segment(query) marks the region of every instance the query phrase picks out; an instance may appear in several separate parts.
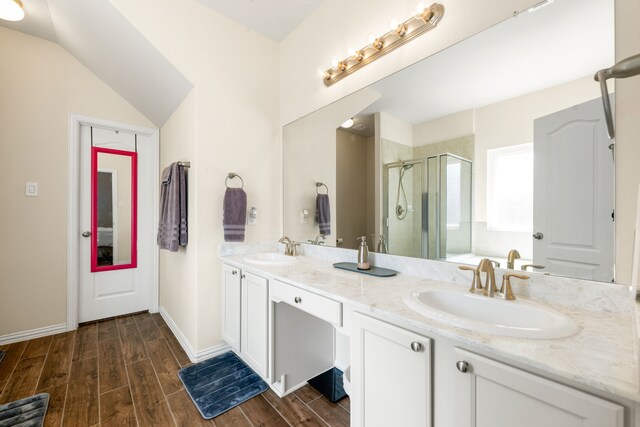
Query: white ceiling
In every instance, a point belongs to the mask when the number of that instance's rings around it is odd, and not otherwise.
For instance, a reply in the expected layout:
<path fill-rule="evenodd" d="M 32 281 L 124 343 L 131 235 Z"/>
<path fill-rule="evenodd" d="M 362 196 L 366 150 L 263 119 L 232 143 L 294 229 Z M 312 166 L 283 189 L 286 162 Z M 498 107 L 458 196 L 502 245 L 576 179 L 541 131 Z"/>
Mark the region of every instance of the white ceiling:
<path fill-rule="evenodd" d="M 374 84 L 370 88 L 382 95 L 378 101 L 363 111 L 364 116 L 380 110 L 412 124 L 416 124 L 454 113 L 491 104 L 595 74 L 596 70 L 614 65 L 614 0 L 557 0 L 531 13 L 523 13 Z"/>
<path fill-rule="evenodd" d="M 324 0 L 197 0 L 201 3 L 243 25 L 277 42 L 281 41 L 305 20 Z"/>
<path fill-rule="evenodd" d="M 101 0 L 29 0 L 23 2 L 25 9 L 25 20 L 17 22 L 0 21 L 0 25 L 55 42 L 66 50 L 156 125 L 160 128 L 179 105 L 193 86 L 182 74 L 107 1 Z"/>

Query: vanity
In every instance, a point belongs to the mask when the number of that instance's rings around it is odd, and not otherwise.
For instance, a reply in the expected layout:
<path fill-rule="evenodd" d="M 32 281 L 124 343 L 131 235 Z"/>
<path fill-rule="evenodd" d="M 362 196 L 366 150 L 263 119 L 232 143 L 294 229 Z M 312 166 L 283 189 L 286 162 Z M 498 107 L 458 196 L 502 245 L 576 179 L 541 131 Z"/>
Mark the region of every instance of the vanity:
<path fill-rule="evenodd" d="M 404 302 L 414 290 L 467 291 L 471 276 L 457 270 L 455 265 L 427 260 L 411 260 L 389 255 L 372 255 L 376 265 L 397 269 L 400 274 L 391 278 L 380 278 L 334 269 L 332 264 L 350 259 L 356 252 L 305 245 L 301 256 L 268 264 L 251 263 L 251 245 L 223 248 L 221 256 L 225 271 L 225 295 L 224 334 L 227 343 L 282 396 L 305 384 L 307 380 L 333 366 L 344 368 L 344 351 L 350 352 L 351 378 L 351 424 L 355 426 L 419 425 L 424 426 L 636 426 L 640 399 L 639 349 L 635 306 L 625 288 L 618 285 L 553 278 L 538 273 L 525 288 L 513 284 L 519 300 L 537 303 L 564 315 L 576 323 L 578 330 L 567 337 L 554 339 L 517 338 L 465 329 L 419 314 Z M 558 286 L 571 287 L 577 297 L 571 297 L 567 290 L 552 292 Z M 518 301 L 500 301 L 509 305 Z"/>

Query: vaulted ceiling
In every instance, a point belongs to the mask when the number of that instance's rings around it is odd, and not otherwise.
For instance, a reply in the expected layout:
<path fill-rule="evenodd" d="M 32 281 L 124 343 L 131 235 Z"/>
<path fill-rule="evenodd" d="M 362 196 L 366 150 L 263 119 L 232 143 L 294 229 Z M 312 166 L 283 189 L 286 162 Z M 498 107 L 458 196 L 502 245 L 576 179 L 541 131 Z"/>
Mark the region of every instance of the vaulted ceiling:
<path fill-rule="evenodd" d="M 175 110 L 192 88 L 192 84 L 145 38 L 106 0 L 24 0 L 25 20 L 17 22 L 0 21 L 0 25 L 57 43 L 71 54 L 156 125 L 160 128 Z"/>

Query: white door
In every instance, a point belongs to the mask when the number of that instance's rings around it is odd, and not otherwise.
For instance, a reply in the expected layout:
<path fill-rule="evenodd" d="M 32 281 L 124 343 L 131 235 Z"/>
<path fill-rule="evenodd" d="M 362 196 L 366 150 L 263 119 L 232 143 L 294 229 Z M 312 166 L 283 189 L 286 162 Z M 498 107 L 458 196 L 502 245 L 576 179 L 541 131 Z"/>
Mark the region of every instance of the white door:
<path fill-rule="evenodd" d="M 351 408 L 351 420 L 353 426 L 416 426 L 427 427 L 432 425 L 432 409 L 431 344 L 430 339 L 392 325 L 355 312 L 352 321 L 352 337 L 351 376 L 352 383 Z"/>
<path fill-rule="evenodd" d="M 80 232 L 82 236 L 79 248 L 78 318 L 79 323 L 150 309 L 149 296 L 150 280 L 149 269 L 151 245 L 153 234 L 151 198 L 152 149 L 149 135 L 137 135 L 127 131 L 80 125 Z M 100 186 L 100 178 L 108 179 L 107 187 L 115 188 L 107 198 L 99 197 L 94 211 L 108 214 L 96 214 L 92 223 L 92 167 L 95 168 L 95 190 Z M 95 153 L 92 160 L 92 147 L 102 150 L 113 150 L 109 152 Z M 137 168 L 133 167 L 132 153 L 136 153 Z M 137 221 L 133 221 L 132 212 L 137 209 Z M 128 267 L 135 259 L 135 268 Z M 101 187 L 97 194 L 104 194 Z M 111 203 L 105 204 L 110 199 Z"/>
<path fill-rule="evenodd" d="M 535 264 L 545 265 L 545 271 L 557 274 L 602 281 L 612 281 L 614 277 L 614 224 L 612 216 L 614 208 L 614 164 L 600 98 L 534 120 L 534 211 L 533 260 Z"/>
<path fill-rule="evenodd" d="M 622 427 L 624 423 L 624 407 L 542 378 L 475 354 L 456 348 L 456 360 L 452 360 L 450 366 L 455 370 L 457 365 L 462 363 L 466 364 L 464 368 L 460 367 L 456 370 L 455 421 L 454 426 L 460 427 Z"/>

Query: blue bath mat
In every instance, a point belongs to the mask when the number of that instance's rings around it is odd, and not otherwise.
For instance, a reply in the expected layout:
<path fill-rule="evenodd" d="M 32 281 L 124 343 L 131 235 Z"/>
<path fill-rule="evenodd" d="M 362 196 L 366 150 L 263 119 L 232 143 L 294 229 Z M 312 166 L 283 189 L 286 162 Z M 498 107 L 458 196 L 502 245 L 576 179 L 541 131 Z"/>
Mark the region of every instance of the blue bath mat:
<path fill-rule="evenodd" d="M 268 385 L 234 353 L 228 352 L 213 358 L 181 369 L 178 374 L 186 389 L 202 416 L 206 419 L 210 419 L 219 415 L 246 401 L 268 389 Z"/>
<path fill-rule="evenodd" d="M 40 427 L 43 425 L 49 400 L 49 394 L 42 393 L 37 395 L 6 404 L 0 406 L 0 427 L 18 426 L 23 427 Z"/>

